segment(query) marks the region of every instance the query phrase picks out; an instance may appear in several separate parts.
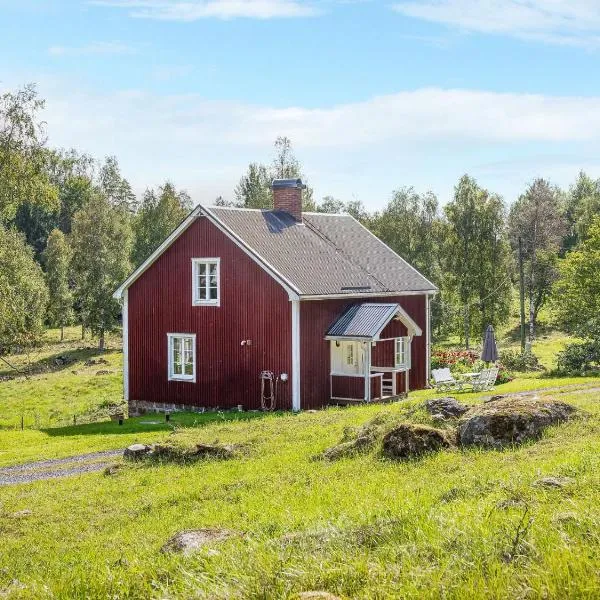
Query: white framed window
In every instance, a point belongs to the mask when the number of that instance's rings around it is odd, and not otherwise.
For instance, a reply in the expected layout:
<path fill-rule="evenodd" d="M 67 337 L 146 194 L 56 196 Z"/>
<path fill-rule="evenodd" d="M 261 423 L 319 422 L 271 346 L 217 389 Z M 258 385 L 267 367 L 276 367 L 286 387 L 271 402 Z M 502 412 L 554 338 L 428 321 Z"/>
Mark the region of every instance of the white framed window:
<path fill-rule="evenodd" d="M 346 343 L 345 346 L 345 365 L 348 367 L 354 368 L 356 364 L 355 347 L 355 343 Z"/>
<path fill-rule="evenodd" d="M 192 334 L 168 333 L 168 380 L 178 380 L 195 382 L 196 378 L 196 335 Z"/>
<path fill-rule="evenodd" d="M 395 338 L 395 368 L 410 368 L 410 345 L 409 338 L 405 337 Z"/>
<path fill-rule="evenodd" d="M 192 261 L 192 301 L 193 305 L 203 305 L 220 306 L 220 258 L 194 258 Z"/>

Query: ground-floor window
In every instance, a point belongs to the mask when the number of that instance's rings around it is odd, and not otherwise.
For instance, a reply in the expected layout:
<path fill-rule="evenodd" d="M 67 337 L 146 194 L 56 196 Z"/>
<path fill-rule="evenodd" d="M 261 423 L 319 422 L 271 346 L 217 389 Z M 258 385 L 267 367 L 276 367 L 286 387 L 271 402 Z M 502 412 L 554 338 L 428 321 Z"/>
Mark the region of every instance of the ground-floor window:
<path fill-rule="evenodd" d="M 174 380 L 195 381 L 196 375 L 196 338 L 195 334 L 168 334 L 168 364 L 169 362 L 168 374 L 169 380 Z"/>

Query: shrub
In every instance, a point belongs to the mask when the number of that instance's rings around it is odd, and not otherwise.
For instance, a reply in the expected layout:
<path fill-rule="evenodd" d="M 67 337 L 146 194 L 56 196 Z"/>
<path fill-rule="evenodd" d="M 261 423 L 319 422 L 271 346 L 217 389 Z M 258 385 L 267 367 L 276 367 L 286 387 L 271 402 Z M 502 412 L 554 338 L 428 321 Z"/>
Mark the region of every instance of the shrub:
<path fill-rule="evenodd" d="M 506 350 L 500 353 L 500 360 L 502 365 L 512 371 L 523 372 L 540 371 L 545 369 L 539 362 L 539 359 L 530 351 L 521 352 L 513 350 Z"/>
<path fill-rule="evenodd" d="M 600 342 L 593 340 L 580 343 L 574 343 L 567 345 L 565 349 L 558 353 L 557 362 L 559 372 L 570 374 L 584 374 L 591 370 L 598 370 L 600 363 Z"/>

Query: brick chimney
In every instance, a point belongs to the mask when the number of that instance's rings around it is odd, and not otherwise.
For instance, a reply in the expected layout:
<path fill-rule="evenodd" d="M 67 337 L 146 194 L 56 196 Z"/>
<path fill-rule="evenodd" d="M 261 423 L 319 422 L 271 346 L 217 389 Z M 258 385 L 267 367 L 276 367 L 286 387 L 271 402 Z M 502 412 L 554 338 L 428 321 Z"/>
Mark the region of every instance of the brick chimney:
<path fill-rule="evenodd" d="M 272 185 L 274 210 L 287 212 L 297 221 L 302 221 L 302 190 L 306 187 L 298 177 L 297 179 L 277 179 L 273 180 Z"/>

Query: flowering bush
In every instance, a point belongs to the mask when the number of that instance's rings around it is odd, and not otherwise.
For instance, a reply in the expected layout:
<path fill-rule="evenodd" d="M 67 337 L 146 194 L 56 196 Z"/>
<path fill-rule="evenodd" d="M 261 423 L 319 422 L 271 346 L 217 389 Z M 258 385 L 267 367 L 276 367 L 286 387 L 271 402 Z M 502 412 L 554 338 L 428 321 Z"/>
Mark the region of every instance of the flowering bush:
<path fill-rule="evenodd" d="M 479 353 L 472 350 L 465 350 L 449 349 L 447 350 L 436 350 L 432 353 L 431 364 L 431 369 L 445 368 L 449 368 L 453 374 L 460 374 L 470 372 L 479 372 L 486 367 L 485 363 L 481 361 Z M 510 372 L 501 364 L 497 363 L 499 371 L 496 383 L 499 384 L 510 382 L 514 378 Z"/>

